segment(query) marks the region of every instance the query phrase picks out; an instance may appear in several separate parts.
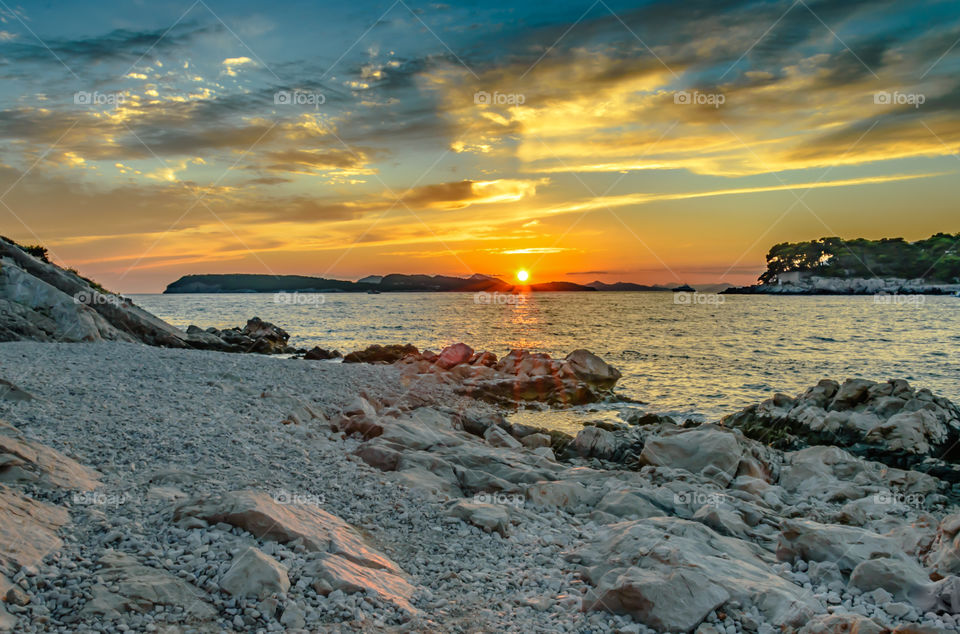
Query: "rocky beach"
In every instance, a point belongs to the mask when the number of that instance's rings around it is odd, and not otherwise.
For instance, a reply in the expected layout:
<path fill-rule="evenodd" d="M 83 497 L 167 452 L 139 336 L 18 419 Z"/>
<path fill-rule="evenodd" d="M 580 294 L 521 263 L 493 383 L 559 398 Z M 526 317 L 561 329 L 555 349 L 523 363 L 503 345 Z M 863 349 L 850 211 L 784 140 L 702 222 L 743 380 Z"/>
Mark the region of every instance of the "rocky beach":
<path fill-rule="evenodd" d="M 947 632 L 960 627 L 960 477 L 956 468 L 960 410 L 948 400 L 903 380 L 823 380 L 799 395 L 782 394 L 713 422 L 681 421 L 631 403 L 616 422 L 598 421 L 573 434 L 508 422 L 516 408 L 563 408 L 578 404 L 615 401 L 620 372 L 585 349 L 560 358 L 518 349 L 501 358 L 459 342 L 435 352 L 390 345 L 340 353 L 292 348 L 283 329 L 255 318 L 233 330 L 175 328 L 79 277 L 7 245 L 0 273 L 6 343 L 0 344 L 0 597 L 0 629 L 21 632 L 423 631 L 720 632 Z"/>

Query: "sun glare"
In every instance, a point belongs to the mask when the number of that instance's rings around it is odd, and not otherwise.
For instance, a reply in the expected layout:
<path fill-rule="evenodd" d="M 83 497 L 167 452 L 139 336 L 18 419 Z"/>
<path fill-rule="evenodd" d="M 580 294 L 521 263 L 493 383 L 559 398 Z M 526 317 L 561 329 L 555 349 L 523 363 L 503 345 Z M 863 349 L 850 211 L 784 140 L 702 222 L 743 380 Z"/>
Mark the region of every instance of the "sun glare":
<path fill-rule="evenodd" d="M 529 273 L 525 270 L 519 270 L 516 274 L 517 279 L 521 282 L 527 282 L 529 278 Z"/>

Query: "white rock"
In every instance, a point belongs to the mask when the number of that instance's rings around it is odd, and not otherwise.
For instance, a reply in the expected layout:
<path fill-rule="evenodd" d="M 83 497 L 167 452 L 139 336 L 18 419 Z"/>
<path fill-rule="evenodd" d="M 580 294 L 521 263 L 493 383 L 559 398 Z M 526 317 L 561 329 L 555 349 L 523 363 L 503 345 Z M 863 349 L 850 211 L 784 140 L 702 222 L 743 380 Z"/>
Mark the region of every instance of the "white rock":
<path fill-rule="evenodd" d="M 285 593 L 290 587 L 287 568 L 255 547 L 247 547 L 236 554 L 227 572 L 220 581 L 220 587 L 227 592 L 238 597 L 255 597 L 263 599 L 273 594 Z"/>

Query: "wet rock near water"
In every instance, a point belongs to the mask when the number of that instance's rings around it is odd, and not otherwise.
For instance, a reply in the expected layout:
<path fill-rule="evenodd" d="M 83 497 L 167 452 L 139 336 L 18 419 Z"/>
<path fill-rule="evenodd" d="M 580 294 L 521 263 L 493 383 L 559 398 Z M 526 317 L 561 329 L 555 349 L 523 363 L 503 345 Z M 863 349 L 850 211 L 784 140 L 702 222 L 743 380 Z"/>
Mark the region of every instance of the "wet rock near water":
<path fill-rule="evenodd" d="M 458 391 L 468 396 L 500 405 L 511 406 L 527 403 L 542 403 L 550 405 L 575 405 L 595 402 L 608 395 L 622 375 L 618 370 L 587 350 L 576 350 L 563 359 L 554 359 L 544 353 L 536 353 L 525 350 L 514 350 L 500 360 L 489 351 L 477 352 L 462 342 L 445 347 L 439 354 L 428 350 L 421 353 L 414 345 L 372 346 L 364 350 L 350 353 L 344 359 L 345 363 L 361 362 L 398 365 L 407 374 L 413 376 L 434 376 L 446 383 L 455 385 Z"/>
<path fill-rule="evenodd" d="M 214 328 L 203 329 L 190 325 L 185 332 L 138 307 L 130 299 L 109 291 L 71 270 L 66 270 L 29 254 L 18 246 L 0 238 L 0 341 L 81 342 L 113 341 L 144 344 L 160 347 L 271 354 L 304 352 L 289 345 L 289 334 L 279 327 L 254 317 L 245 326 L 221 331 Z M 12 393 L 0 387 L 0 392 Z"/>
<path fill-rule="evenodd" d="M 329 360 L 341 358 L 343 355 L 337 350 L 328 350 L 318 347 L 314 347 L 305 353 L 303 358 L 306 360 Z"/>
<path fill-rule="evenodd" d="M 881 383 L 863 379 L 849 379 L 843 383 L 825 379 L 795 398 L 781 394 L 724 418 L 725 425 L 743 430 L 748 436 L 782 449 L 795 449 L 810 445 L 831 445 L 844 448 L 852 453 L 899 468 L 914 468 L 960 483 L 960 471 L 952 465 L 960 456 L 960 408 L 926 389 L 917 389 L 901 378 Z"/>
<path fill-rule="evenodd" d="M 290 335 L 283 329 L 273 324 L 254 317 L 243 327 L 221 330 L 212 327 L 205 330 L 193 325 L 187 328 L 187 341 L 193 348 L 240 353 L 277 354 L 290 354 L 303 353 L 303 350 L 287 345 Z"/>

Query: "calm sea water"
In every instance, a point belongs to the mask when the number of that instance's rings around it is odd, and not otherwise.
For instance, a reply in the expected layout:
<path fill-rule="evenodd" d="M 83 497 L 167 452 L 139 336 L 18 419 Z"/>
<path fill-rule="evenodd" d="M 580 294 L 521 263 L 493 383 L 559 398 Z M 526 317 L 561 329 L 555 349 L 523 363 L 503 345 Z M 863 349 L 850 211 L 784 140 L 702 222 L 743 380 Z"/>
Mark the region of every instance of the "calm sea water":
<path fill-rule="evenodd" d="M 877 380 L 899 377 L 960 402 L 960 299 L 951 297 L 899 298 L 900 302 L 880 303 L 872 297 L 686 296 L 680 304 L 672 293 L 594 293 L 540 293 L 515 304 L 500 296 L 479 304 L 471 293 L 301 294 L 136 295 L 133 301 L 176 326 L 233 327 L 256 315 L 287 329 L 295 346 L 319 346 L 347 352 L 373 344 L 410 343 L 434 350 L 458 341 L 502 355 L 514 348 L 527 348 L 560 357 L 577 348 L 588 348 L 624 372 L 617 391 L 646 403 L 646 410 L 714 419 L 779 392 L 795 394 L 823 378 L 861 377 Z"/>

